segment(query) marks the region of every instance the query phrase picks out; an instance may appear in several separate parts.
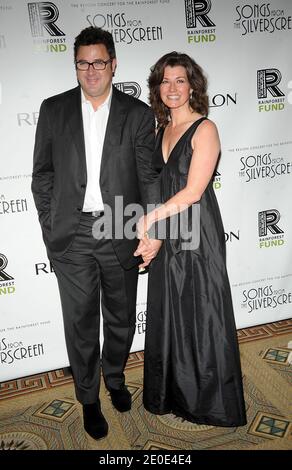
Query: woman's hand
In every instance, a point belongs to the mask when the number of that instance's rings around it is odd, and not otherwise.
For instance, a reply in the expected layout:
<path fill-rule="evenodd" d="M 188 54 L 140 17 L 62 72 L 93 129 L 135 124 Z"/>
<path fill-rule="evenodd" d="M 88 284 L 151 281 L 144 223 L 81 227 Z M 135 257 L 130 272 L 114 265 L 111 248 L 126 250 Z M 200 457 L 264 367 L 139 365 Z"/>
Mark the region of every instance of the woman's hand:
<path fill-rule="evenodd" d="M 143 260 L 143 264 L 139 265 L 139 268 L 144 268 L 150 264 L 152 260 L 156 257 L 160 248 L 161 248 L 162 242 L 161 240 L 152 239 L 148 239 L 144 238 L 145 239 L 141 239 L 139 244 L 135 252 L 134 251 L 134 256 L 142 256 Z"/>
<path fill-rule="evenodd" d="M 137 236 L 140 242 L 133 256 L 137 256 L 141 255 L 143 259 L 144 263 L 138 267 L 145 267 L 149 265 L 151 261 L 155 258 L 161 246 L 162 241 L 154 239 L 150 239 L 148 233 L 153 223 L 151 216 L 151 212 L 139 219 L 137 226 Z"/>

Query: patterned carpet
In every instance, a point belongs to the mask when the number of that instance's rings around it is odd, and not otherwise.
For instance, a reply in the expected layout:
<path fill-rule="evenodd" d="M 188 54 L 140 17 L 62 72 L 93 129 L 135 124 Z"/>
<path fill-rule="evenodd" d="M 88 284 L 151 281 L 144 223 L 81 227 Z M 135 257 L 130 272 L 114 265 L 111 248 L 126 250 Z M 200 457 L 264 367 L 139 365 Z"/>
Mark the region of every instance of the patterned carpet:
<path fill-rule="evenodd" d="M 23 450 L 162 450 L 292 450 L 292 364 L 288 357 L 291 352 L 292 332 L 292 319 L 240 330 L 238 334 L 240 346 L 248 424 L 239 428 L 220 428 L 192 424 L 172 415 L 155 416 L 145 411 L 142 404 L 143 364 L 143 352 L 131 354 L 127 364 L 126 377 L 128 386 L 133 398 L 132 411 L 120 414 L 113 407 L 103 386 L 101 391 L 102 407 L 110 427 L 109 436 L 99 441 L 92 440 L 83 430 L 81 406 L 75 400 L 72 378 L 68 369 L 57 370 L 7 382 L 0 384 L 0 450 L 16 449 Z"/>

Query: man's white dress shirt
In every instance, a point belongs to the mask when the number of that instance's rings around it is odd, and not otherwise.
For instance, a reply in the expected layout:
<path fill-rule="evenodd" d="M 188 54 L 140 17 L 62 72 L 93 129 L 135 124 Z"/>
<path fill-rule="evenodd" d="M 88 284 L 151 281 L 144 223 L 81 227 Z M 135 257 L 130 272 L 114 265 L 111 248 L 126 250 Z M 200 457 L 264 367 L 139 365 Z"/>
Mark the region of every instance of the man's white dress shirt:
<path fill-rule="evenodd" d="M 86 158 L 87 176 L 87 183 L 83 208 L 84 212 L 103 210 L 104 208 L 99 182 L 101 161 L 103 146 L 110 107 L 112 94 L 112 90 L 102 105 L 95 111 L 94 110 L 92 104 L 85 97 L 82 89 L 81 88 L 82 111 L 85 145 Z"/>

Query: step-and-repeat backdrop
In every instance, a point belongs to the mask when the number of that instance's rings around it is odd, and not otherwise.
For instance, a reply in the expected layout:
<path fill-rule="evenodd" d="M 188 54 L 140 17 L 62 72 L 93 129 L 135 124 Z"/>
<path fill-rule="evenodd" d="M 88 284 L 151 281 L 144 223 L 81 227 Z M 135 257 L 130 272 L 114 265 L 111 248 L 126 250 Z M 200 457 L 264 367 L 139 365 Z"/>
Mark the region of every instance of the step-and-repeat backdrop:
<path fill-rule="evenodd" d="M 292 315 L 292 229 L 291 206 L 292 138 L 292 71 L 291 56 L 292 2 L 288 0 L 255 1 L 243 0 L 170 0 L 94 1 L 62 0 L 29 2 L 22 0 L 0 0 L 0 143 L 1 148 L 0 189 L 0 380 L 7 380 L 68 365 L 60 304 L 56 280 L 45 250 L 30 188 L 34 139 L 40 104 L 45 98 L 76 86 L 73 56 L 74 37 L 85 27 L 94 25 L 111 31 L 115 40 L 118 62 L 115 85 L 121 90 L 148 102 L 147 80 L 150 68 L 160 56 L 173 50 L 189 53 L 202 66 L 209 78 L 210 116 L 218 126 L 222 143 L 222 157 L 213 183 L 221 210 L 226 233 L 227 259 L 237 327 L 241 328 L 286 319 Z M 143 350 L 146 315 L 147 274 L 139 277 L 137 308 L 137 329 L 132 350 Z"/>

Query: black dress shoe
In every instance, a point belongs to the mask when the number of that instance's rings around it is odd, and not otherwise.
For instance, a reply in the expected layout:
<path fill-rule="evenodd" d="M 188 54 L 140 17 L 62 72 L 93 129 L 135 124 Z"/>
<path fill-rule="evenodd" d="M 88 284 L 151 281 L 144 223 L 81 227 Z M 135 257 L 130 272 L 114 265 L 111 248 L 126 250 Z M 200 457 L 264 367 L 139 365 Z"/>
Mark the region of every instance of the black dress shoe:
<path fill-rule="evenodd" d="M 119 389 L 111 389 L 110 387 L 109 392 L 111 397 L 112 403 L 117 410 L 121 412 L 125 412 L 130 410 L 131 408 L 131 395 L 126 386 L 124 386 Z"/>
<path fill-rule="evenodd" d="M 83 411 L 84 427 L 87 433 L 94 439 L 100 439 L 104 437 L 108 434 L 108 424 L 103 415 L 101 411 L 100 402 L 99 400 L 92 404 L 83 404 Z"/>

